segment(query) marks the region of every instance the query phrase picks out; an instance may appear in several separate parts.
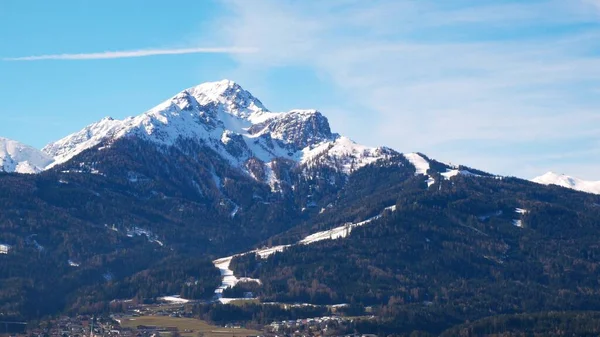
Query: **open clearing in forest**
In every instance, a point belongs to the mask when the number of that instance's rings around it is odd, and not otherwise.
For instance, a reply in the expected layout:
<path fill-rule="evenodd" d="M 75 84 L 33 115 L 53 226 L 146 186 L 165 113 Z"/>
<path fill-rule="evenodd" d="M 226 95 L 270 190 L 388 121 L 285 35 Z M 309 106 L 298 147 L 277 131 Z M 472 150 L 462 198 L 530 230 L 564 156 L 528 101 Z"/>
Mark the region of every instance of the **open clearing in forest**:
<path fill-rule="evenodd" d="M 189 318 L 180 318 L 165 316 L 143 316 L 139 317 L 122 318 L 121 326 L 129 328 L 135 328 L 140 325 L 149 326 L 155 326 L 160 328 L 173 327 L 177 327 L 181 336 L 192 337 L 197 337 L 199 332 L 203 333 L 207 337 L 229 337 L 256 336 L 261 334 L 261 332 L 247 329 L 237 329 L 227 328 L 211 325 L 201 320 Z M 160 333 L 163 335 L 169 336 L 172 333 L 168 331 Z"/>

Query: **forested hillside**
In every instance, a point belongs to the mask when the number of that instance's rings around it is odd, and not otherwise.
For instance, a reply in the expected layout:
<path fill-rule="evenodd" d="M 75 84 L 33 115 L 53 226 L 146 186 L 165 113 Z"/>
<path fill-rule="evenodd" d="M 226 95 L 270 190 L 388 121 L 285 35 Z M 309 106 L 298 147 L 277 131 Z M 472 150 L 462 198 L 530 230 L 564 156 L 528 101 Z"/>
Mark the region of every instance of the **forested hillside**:
<path fill-rule="evenodd" d="M 440 181 L 429 190 L 409 187 L 411 181 L 399 182 L 395 211 L 385 211 L 382 217 L 354 230 L 348 238 L 322 241 L 309 245 L 297 245 L 263 259 L 251 253 L 234 259 L 231 265 L 236 274 L 260 279 L 263 285 L 257 290 L 262 300 L 327 304 L 347 303 L 379 307 L 381 320 L 387 320 L 391 330 L 410 328 L 407 319 L 427 331 L 438 333 L 457 323 L 500 314 L 557 310 L 596 310 L 600 304 L 598 277 L 598 226 L 600 222 L 600 209 L 597 196 L 556 188 L 541 189 L 532 183 L 513 178 L 499 179 L 491 178 L 457 177 L 452 180 Z M 387 192 L 362 202 L 363 206 L 388 206 Z M 377 175 L 377 169 L 366 174 L 371 182 Z M 341 213 L 333 211 L 331 217 L 344 217 Z M 395 190 L 391 180 L 387 191 Z"/>

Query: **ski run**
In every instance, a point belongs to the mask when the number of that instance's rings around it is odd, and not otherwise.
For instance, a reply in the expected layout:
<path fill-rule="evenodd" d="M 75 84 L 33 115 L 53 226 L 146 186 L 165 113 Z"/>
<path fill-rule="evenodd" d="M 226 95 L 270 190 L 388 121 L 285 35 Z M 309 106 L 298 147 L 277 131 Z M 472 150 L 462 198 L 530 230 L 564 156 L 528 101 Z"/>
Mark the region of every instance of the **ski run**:
<path fill-rule="evenodd" d="M 214 260 L 213 263 L 220 271 L 222 279 L 222 283 L 215 291 L 215 295 L 221 303 L 228 303 L 237 299 L 223 298 L 223 291 L 228 288 L 233 287 L 240 282 L 252 282 L 261 283 L 259 279 L 245 278 L 239 278 L 235 276 L 233 270 L 229 268 L 232 258 L 254 253 L 264 260 L 274 253 L 281 252 L 292 246 L 299 245 L 306 245 L 325 240 L 333 240 L 346 237 L 351 233 L 353 229 L 367 224 L 382 217 L 386 211 L 394 212 L 396 209 L 396 205 L 385 208 L 383 212 L 378 215 L 363 221 L 355 223 L 348 223 L 329 230 L 318 232 L 307 236 L 295 244 L 277 246 L 258 249 Z"/>

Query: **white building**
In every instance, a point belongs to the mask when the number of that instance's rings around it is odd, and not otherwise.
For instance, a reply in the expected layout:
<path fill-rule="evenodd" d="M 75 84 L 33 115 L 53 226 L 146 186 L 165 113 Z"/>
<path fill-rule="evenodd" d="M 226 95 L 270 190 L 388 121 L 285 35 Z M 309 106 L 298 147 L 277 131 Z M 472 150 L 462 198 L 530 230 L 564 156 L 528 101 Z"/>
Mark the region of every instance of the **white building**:
<path fill-rule="evenodd" d="M 8 254 L 11 248 L 12 247 L 6 244 L 0 244 L 0 254 Z"/>

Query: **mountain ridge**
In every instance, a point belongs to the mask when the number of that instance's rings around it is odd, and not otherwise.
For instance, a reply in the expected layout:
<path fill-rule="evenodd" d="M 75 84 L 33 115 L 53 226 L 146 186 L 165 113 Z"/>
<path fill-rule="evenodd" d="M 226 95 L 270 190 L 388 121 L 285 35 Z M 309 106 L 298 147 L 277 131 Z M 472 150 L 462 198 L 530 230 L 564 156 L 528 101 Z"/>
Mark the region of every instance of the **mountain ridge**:
<path fill-rule="evenodd" d="M 20 142 L 6 138 L 0 137 L 0 171 L 11 173 L 11 172 L 32 174 L 42 172 L 46 166 L 52 162 L 52 158 L 41 151 Z"/>
<path fill-rule="evenodd" d="M 589 193 L 596 194 L 600 194 L 600 181 L 588 181 L 584 180 L 564 174 L 560 174 L 550 171 L 550 172 L 532 179 L 532 181 L 540 184 L 547 185 L 555 185 L 576 190 Z"/>
<path fill-rule="evenodd" d="M 314 163 L 331 166 L 347 174 L 363 166 L 398 152 L 386 147 L 370 147 L 357 144 L 348 138 L 332 132 L 327 118 L 316 109 L 293 109 L 287 112 L 272 112 L 257 98 L 234 81 L 224 80 L 203 83 L 186 89 L 139 115 L 118 120 L 108 116 L 44 147 L 40 151 L 21 143 L 17 148 L 23 149 L 20 157 L 15 161 L 6 149 L 7 139 L 3 141 L 4 150 L 0 155 L 2 170 L 7 172 L 28 173 L 37 173 L 68 161 L 85 150 L 98 146 L 110 146 L 115 140 L 127 137 L 138 137 L 149 140 L 160 146 L 173 146 L 179 138 L 192 138 L 206 143 L 234 166 L 256 178 L 260 171 L 270 173 L 273 160 L 282 159 L 289 160 L 308 167 Z M 564 175 L 549 173 L 530 180 L 545 185 L 552 184 L 600 195 L 600 182 L 587 181 Z M 427 183 L 430 187 L 436 180 L 427 174 L 430 159 L 417 153 L 406 153 L 407 158 L 415 166 L 416 174 L 427 175 Z M 468 171 L 449 167 L 442 175 L 447 179 L 459 174 L 472 174 Z M 271 182 L 280 178 L 271 176 Z M 341 157 L 347 157 L 342 163 Z"/>
<path fill-rule="evenodd" d="M 160 146 L 176 146 L 179 139 L 191 139 L 203 143 L 218 153 L 232 165 L 252 176 L 256 176 L 248 166 L 255 166 L 258 159 L 260 171 L 269 171 L 274 161 L 287 160 L 309 166 L 314 162 L 330 166 L 347 173 L 396 152 L 387 148 L 373 148 L 360 145 L 331 131 L 327 118 L 317 110 L 304 110 L 296 109 L 285 112 L 271 112 L 257 98 L 233 81 L 224 80 L 216 82 L 209 82 L 184 90 L 141 115 L 120 120 L 107 117 L 44 147 L 42 151 L 56 159 L 50 167 L 68 161 L 80 153 L 95 146 L 108 146 L 117 139 L 135 137 L 147 140 Z"/>

